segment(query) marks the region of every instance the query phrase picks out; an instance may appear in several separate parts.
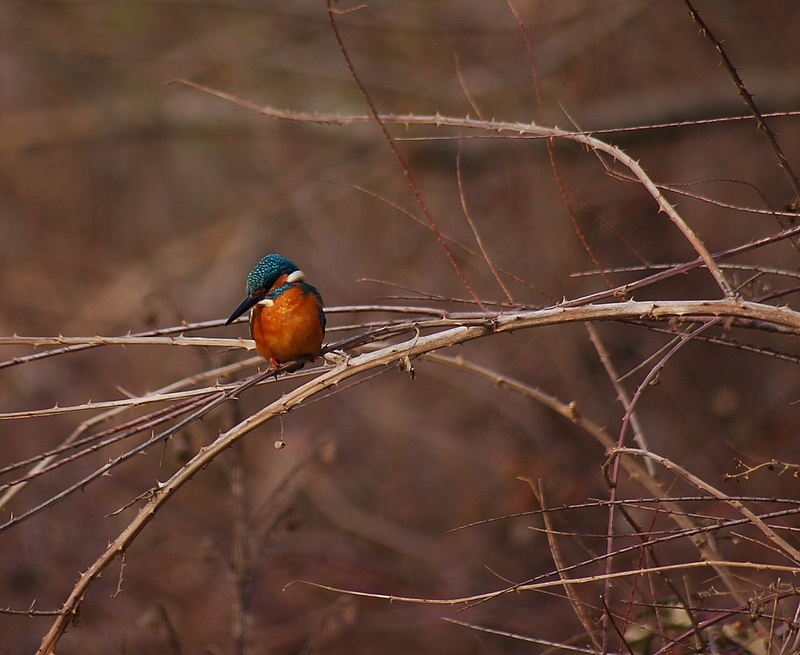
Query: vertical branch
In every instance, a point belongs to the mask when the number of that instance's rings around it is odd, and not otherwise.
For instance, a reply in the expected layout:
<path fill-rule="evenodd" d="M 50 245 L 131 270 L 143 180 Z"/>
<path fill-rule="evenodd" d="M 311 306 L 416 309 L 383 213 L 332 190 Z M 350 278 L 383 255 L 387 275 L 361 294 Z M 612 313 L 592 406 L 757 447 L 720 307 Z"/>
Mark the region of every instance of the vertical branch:
<path fill-rule="evenodd" d="M 570 204 L 566 187 L 559 173 L 554 153 L 552 137 L 546 137 L 545 143 L 554 180 L 556 181 L 563 203 L 567 211 L 575 231 L 579 238 L 584 249 L 590 257 L 594 265 L 609 287 L 613 288 L 613 284 L 606 274 L 605 270 L 589 243 L 584 232 L 579 225 L 575 214 Z M 537 73 L 532 46 L 523 22 L 512 1 L 507 0 L 508 5 L 517 22 L 525 43 L 535 91 L 540 124 L 544 125 L 545 120 Z"/>
<path fill-rule="evenodd" d="M 234 590 L 234 601 L 232 623 L 232 629 L 234 641 L 234 651 L 236 655 L 244 655 L 246 651 L 247 639 L 247 601 L 249 581 L 251 566 L 251 550 L 248 535 L 248 528 L 247 511 L 244 476 L 243 444 L 240 440 L 232 447 L 230 474 L 230 485 L 233 504 L 234 534 L 234 540 L 231 565 L 233 574 Z"/>
<path fill-rule="evenodd" d="M 603 365 L 607 375 L 617 394 L 617 398 L 622 405 L 626 413 L 630 408 L 630 399 L 624 387 L 620 382 L 620 379 L 607 351 L 594 325 L 590 323 L 585 323 L 591 341 Z M 637 414 L 631 412 L 630 422 L 634 432 L 634 439 L 639 446 L 644 450 L 649 450 L 644 433 Z M 655 468 L 652 462 L 648 464 L 646 460 L 646 468 L 651 476 L 655 476 Z"/>
<path fill-rule="evenodd" d="M 549 511 L 546 504 L 541 479 L 536 486 L 530 478 L 521 478 L 529 485 L 542 509 L 542 514 L 549 546 L 553 560 L 561 580 L 567 580 L 570 578 L 565 571 L 566 568 L 555 536 Z M 591 641 L 594 648 L 598 650 L 602 647 L 595 634 L 591 620 L 583 604 L 578 597 L 572 584 L 564 584 L 564 590 L 574 611 Z"/>
<path fill-rule="evenodd" d="M 162 603 L 156 603 L 154 609 L 158 616 L 157 617 L 165 628 L 166 629 L 168 642 L 172 655 L 182 655 L 182 650 L 179 638 L 176 630 L 171 621 L 166 609 Z"/>
<path fill-rule="evenodd" d="M 496 268 L 491 260 L 480 235 L 468 209 L 464 192 L 461 168 L 461 145 L 459 141 L 459 149 L 456 162 L 457 180 L 461 205 L 465 217 L 472 231 L 481 253 L 492 274 L 504 293 L 509 302 L 513 304 L 514 302 L 512 295 L 502 280 Z"/>
<path fill-rule="evenodd" d="M 462 90 L 468 102 L 479 119 L 485 120 L 483 115 L 468 87 L 462 71 L 457 52 L 454 57 L 455 65 L 455 70 Z"/>
<path fill-rule="evenodd" d="M 413 179 L 410 170 L 398 150 L 395 143 L 371 98 L 358 75 L 342 39 L 334 16 L 338 12 L 332 8 L 332 0 L 326 0 L 329 19 L 333 33 L 351 75 L 361 94 L 367 103 L 374 120 L 378 125 L 394 156 L 417 202 L 424 214 L 440 245 L 446 254 L 458 277 L 481 311 L 486 311 L 483 305 L 475 293 L 461 270 L 443 236 L 437 226 Z"/>
<path fill-rule="evenodd" d="M 666 363 L 682 346 L 689 342 L 693 336 L 702 332 L 719 322 L 719 319 L 714 319 L 705 323 L 688 335 L 683 335 L 650 371 L 638 387 L 632 399 L 628 402 L 623 418 L 617 442 L 618 449 L 623 447 L 625 435 L 629 424 L 635 415 L 634 409 L 645 388 L 653 381 Z M 606 574 L 610 575 L 612 559 L 611 555 L 613 551 L 614 520 L 613 503 L 609 511 L 607 539 L 607 551 L 608 557 L 606 565 Z M 611 463 L 611 473 L 609 478 L 610 488 L 610 499 L 612 503 L 616 499 L 620 462 L 619 458 L 612 455 Z M 605 602 L 610 600 L 610 581 L 607 580 Z M 650 452 L 646 450 L 642 452 Z"/>
<path fill-rule="evenodd" d="M 791 185 L 795 195 L 796 202 L 800 202 L 800 184 L 780 146 L 774 134 L 767 124 L 762 114 L 756 105 L 753 97 L 745 86 L 742 79 L 723 48 L 721 43 L 710 30 L 692 4 L 690 0 L 684 0 L 694 22 L 700 27 L 701 31 L 711 42 L 719 55 L 724 66 L 737 88 L 739 94 L 756 120 L 758 129 L 762 131 L 776 155 L 780 165 Z"/>
<path fill-rule="evenodd" d="M 562 199 L 575 231 L 584 249 L 610 289 L 614 286 L 592 248 L 579 224 L 570 203 L 565 185 L 560 175 L 555 157 L 552 137 L 546 137 L 545 143 L 552 172 Z M 523 22 L 512 1 L 507 0 L 508 5 L 517 22 L 524 40 L 535 91 L 540 124 L 544 125 L 545 120 L 537 72 L 532 46 Z M 613 528 L 614 506 L 616 484 L 610 490 L 611 495 L 609 508 L 607 550 L 609 556 L 606 561 L 606 575 L 610 573 L 612 562 L 611 552 L 613 544 L 612 538 Z M 601 647 L 603 653 L 607 650 L 608 633 L 607 628 L 609 619 L 613 622 L 609 612 L 603 614 L 603 637 Z M 610 582 L 607 576 L 605 585 L 604 604 L 607 608 L 610 599 Z"/>
<path fill-rule="evenodd" d="M 690 332 L 677 337 L 675 341 L 671 347 L 658 362 L 648 373 L 639 385 L 630 401 L 623 417 L 620 433 L 618 440 L 618 447 L 622 447 L 629 423 L 631 423 L 634 410 L 645 389 L 654 381 L 669 359 L 694 338 L 710 328 L 721 323 L 723 319 L 715 318 L 704 323 Z"/>

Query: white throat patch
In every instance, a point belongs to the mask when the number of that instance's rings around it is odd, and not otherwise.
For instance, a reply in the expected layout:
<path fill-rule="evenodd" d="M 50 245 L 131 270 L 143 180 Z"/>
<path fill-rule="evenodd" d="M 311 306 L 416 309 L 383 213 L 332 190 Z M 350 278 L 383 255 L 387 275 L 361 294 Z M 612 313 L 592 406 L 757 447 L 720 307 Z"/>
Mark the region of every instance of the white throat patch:
<path fill-rule="evenodd" d="M 302 270 L 296 270 L 288 275 L 286 281 L 287 283 L 291 283 L 303 280 L 306 277 Z"/>
<path fill-rule="evenodd" d="M 304 279 L 305 275 L 302 270 L 296 270 L 289 274 L 286 279 L 286 284 L 288 284 L 300 281 Z M 274 300 L 268 297 L 266 297 L 256 304 L 263 307 L 270 307 L 274 305 Z"/>

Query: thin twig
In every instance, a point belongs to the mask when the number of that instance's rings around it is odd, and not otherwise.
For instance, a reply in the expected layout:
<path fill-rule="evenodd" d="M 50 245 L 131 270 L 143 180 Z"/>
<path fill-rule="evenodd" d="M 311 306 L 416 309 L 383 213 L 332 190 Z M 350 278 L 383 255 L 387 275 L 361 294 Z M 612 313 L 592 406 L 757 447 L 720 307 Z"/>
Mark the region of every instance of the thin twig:
<path fill-rule="evenodd" d="M 370 95 L 361 81 L 339 31 L 335 17 L 338 12 L 332 8 L 332 0 L 326 0 L 328 15 L 332 31 L 351 75 L 362 96 L 366 101 L 375 122 L 379 127 L 416 201 L 434 232 L 439 243 L 446 255 L 461 282 L 480 308 L 484 309 L 479 299 L 472 289 L 470 285 L 452 254 L 446 241 L 440 232 L 427 205 L 421 195 L 408 167 L 396 146 Z"/>
<path fill-rule="evenodd" d="M 773 132 L 766 123 L 752 96 L 745 86 L 743 81 L 737 70 L 730 60 L 720 41 L 715 37 L 692 4 L 690 0 L 684 0 L 693 20 L 700 28 L 702 32 L 711 42 L 719 55 L 723 65 L 734 83 L 739 93 L 756 121 L 759 130 L 763 133 L 777 157 L 781 168 L 789 181 L 795 195 L 796 201 L 800 203 L 800 183 L 778 143 Z"/>
<path fill-rule="evenodd" d="M 514 300 L 510 292 L 502 280 L 486 249 L 483 241 L 467 206 L 463 183 L 461 167 L 461 152 L 459 147 L 456 162 L 456 174 L 460 200 L 463 213 L 473 233 L 473 235 L 480 249 L 481 254 L 490 271 L 505 295 L 509 303 L 513 304 Z"/>
<path fill-rule="evenodd" d="M 542 513 L 550 551 L 559 576 L 563 579 L 570 578 L 565 571 L 565 567 L 558 543 L 553 533 L 552 521 L 546 505 L 541 480 L 536 486 L 530 478 L 521 478 L 529 485 L 537 500 L 542 508 Z M 590 618 L 583 604 L 578 597 L 571 585 L 565 585 L 564 590 L 575 613 L 596 650 L 601 650 L 601 645 L 597 638 Z"/>
<path fill-rule="evenodd" d="M 702 263 L 707 267 L 725 296 L 732 297 L 732 290 L 703 243 L 663 195 L 658 187 L 648 176 L 641 165 L 619 148 L 587 134 L 542 126 L 531 123 L 496 121 L 439 116 L 387 115 L 374 113 L 372 117 L 361 115 L 348 116 L 303 114 L 278 110 L 268 107 L 262 107 L 229 94 L 186 80 L 181 79 L 174 81 L 203 91 L 275 118 L 325 124 L 347 125 L 377 120 L 384 130 L 387 122 L 408 126 L 413 124 L 440 127 L 457 127 L 502 133 L 529 134 L 544 138 L 558 138 L 570 140 L 607 154 L 630 170 L 669 218 L 684 235 L 698 254 Z"/>
<path fill-rule="evenodd" d="M 617 448 L 614 452 L 645 457 L 649 457 L 669 470 L 676 473 L 698 488 L 711 494 L 730 505 L 747 518 L 770 540 L 793 562 L 800 564 L 800 551 L 788 543 L 760 518 L 740 501 L 731 498 L 708 483 L 689 472 L 684 468 L 666 458 L 651 452 L 627 448 Z"/>

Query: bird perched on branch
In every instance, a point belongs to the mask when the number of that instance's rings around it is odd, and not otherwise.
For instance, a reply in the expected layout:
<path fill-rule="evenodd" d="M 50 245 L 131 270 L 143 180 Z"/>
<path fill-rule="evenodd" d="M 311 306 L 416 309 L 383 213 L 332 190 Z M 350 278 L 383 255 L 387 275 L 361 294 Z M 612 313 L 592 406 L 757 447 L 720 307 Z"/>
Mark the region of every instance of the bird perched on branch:
<path fill-rule="evenodd" d="M 268 254 L 260 260 L 248 275 L 246 286 L 247 296 L 227 320 L 225 326 L 230 324 L 250 308 L 250 331 L 259 355 L 268 360 L 276 370 L 281 364 L 295 360 L 313 361 L 321 348 L 326 322 L 321 295 L 317 289 L 304 281 L 305 275 L 293 262 L 278 254 Z M 294 370 L 301 368 L 305 362 L 301 362 Z"/>

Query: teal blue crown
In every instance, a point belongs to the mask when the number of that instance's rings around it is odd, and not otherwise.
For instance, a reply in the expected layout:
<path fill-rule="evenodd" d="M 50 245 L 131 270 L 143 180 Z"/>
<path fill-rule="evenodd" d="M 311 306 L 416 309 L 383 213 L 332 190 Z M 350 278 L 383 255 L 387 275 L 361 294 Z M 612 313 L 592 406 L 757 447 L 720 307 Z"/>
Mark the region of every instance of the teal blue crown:
<path fill-rule="evenodd" d="M 287 275 L 300 269 L 290 260 L 278 254 L 268 254 L 260 260 L 247 276 L 246 291 L 248 295 L 252 295 L 260 289 L 269 290 L 281 275 Z"/>

